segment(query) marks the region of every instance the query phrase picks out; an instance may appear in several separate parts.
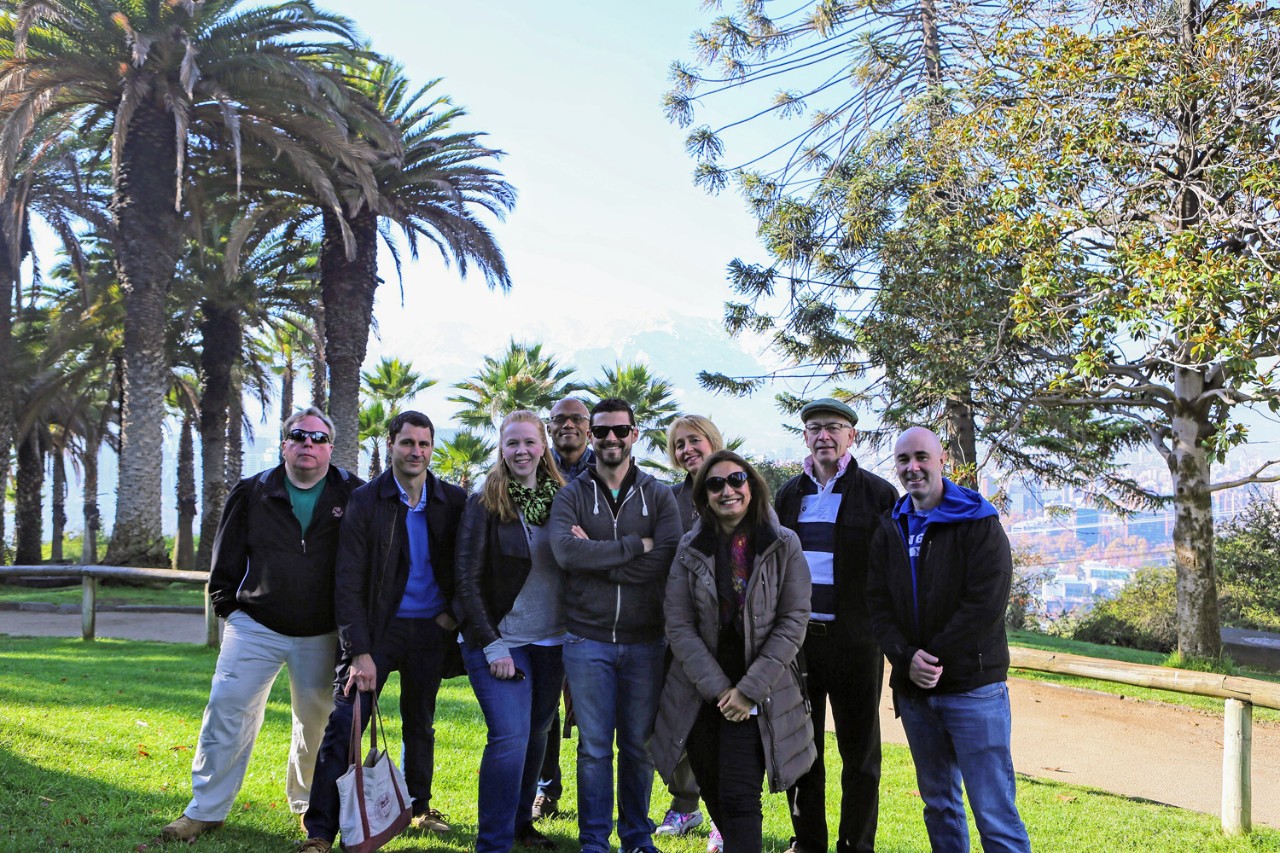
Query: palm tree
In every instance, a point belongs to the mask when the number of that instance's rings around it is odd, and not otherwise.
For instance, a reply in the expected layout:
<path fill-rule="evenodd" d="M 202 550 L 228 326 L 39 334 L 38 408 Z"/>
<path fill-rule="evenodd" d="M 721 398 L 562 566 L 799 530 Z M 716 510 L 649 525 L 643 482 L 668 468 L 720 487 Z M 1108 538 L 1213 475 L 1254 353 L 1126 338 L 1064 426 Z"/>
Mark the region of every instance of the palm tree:
<path fill-rule="evenodd" d="M 384 438 L 387 434 L 387 427 L 390 419 L 383 401 L 375 400 L 360 409 L 360 414 L 358 439 L 362 447 L 367 441 L 370 457 L 370 462 L 367 479 L 371 480 L 382 472 L 382 450 Z"/>
<path fill-rule="evenodd" d="M 107 561 L 124 564 L 162 565 L 160 449 L 167 375 L 164 347 L 165 300 L 181 251 L 182 192 L 188 146 L 205 139 L 212 150 L 231 148 L 238 176 L 241 152 L 262 147 L 286 159 L 332 211 L 341 209 L 326 167 L 337 162 L 355 183 L 368 183 L 367 150 L 345 134 L 346 116 L 361 114 L 364 105 L 321 61 L 338 60 L 354 44 L 349 21 L 317 10 L 309 0 L 252 8 L 243 0 L 6 0 L 0 3 L 0 44 L 13 46 L 0 69 L 0 87 L 6 94 L 0 116 L 0 197 L 7 190 L 15 172 L 15 156 L 46 115 L 75 119 L 85 137 L 109 127 L 112 158 L 114 243 L 120 279 L 126 294 L 123 432 L 116 520 Z M 343 43 L 320 42 L 329 36 Z"/>
<path fill-rule="evenodd" d="M 653 374 L 646 365 L 636 362 L 624 364 L 616 361 L 612 368 L 602 367 L 603 377 L 587 385 L 584 390 L 598 399 L 613 397 L 621 398 L 631 404 L 642 437 L 653 453 L 665 453 L 667 428 L 680 412 L 673 395 L 674 389 L 669 381 Z"/>
<path fill-rule="evenodd" d="M 412 363 L 395 357 L 383 357 L 373 371 L 363 371 L 361 375 L 362 386 L 366 395 L 383 403 L 389 415 L 393 416 L 399 412 L 401 402 L 436 384 L 436 380 L 423 377 L 413 369 Z"/>
<path fill-rule="evenodd" d="M 512 411 L 523 409 L 537 412 L 549 410 L 558 400 L 578 389 L 578 385 L 568 381 L 575 371 L 573 367 L 561 368 L 555 358 L 542 356 L 542 343 L 517 342 L 511 339 L 506 352 L 499 357 L 486 356 L 481 370 L 471 378 L 452 386 L 463 393 L 446 398 L 464 407 L 456 417 L 465 427 L 495 434 L 503 417 Z"/>
<path fill-rule="evenodd" d="M 196 377 L 188 371 L 175 375 L 173 384 L 166 396 L 166 404 L 177 414 L 179 425 L 179 445 L 177 463 L 176 490 L 178 517 L 178 525 L 170 565 L 176 570 L 192 570 L 195 566 L 194 521 L 198 511 L 195 475 L 194 435 L 200 404 Z"/>
<path fill-rule="evenodd" d="M 356 464 L 360 369 L 366 352 L 376 289 L 378 285 L 377 246 L 380 235 L 388 243 L 399 268 L 399 256 L 391 242 L 391 223 L 406 237 L 412 258 L 417 258 L 420 239 L 436 247 L 446 263 L 454 262 L 463 278 L 474 264 L 490 287 L 509 288 L 510 280 L 503 253 L 482 218 L 486 213 L 501 219 L 513 207 L 516 193 L 498 171 L 484 164 L 502 153 L 479 144 L 482 133 L 450 129 L 466 112 L 432 91 L 438 79 L 413 92 L 400 64 L 384 60 L 346 67 L 353 86 L 360 88 L 399 133 L 399 151 L 378 146 L 379 158 L 373 167 L 379 193 L 373 204 L 351 199 L 342 213 L 328 207 L 322 211 L 321 283 L 325 318 L 325 356 L 329 372 L 329 412 L 337 428 L 334 462 L 350 467 Z"/>
<path fill-rule="evenodd" d="M 452 440 L 446 440 L 436 446 L 433 455 L 433 469 L 438 476 L 470 492 L 480 472 L 486 468 L 496 449 L 496 445 L 469 431 L 464 430 L 456 434 Z"/>

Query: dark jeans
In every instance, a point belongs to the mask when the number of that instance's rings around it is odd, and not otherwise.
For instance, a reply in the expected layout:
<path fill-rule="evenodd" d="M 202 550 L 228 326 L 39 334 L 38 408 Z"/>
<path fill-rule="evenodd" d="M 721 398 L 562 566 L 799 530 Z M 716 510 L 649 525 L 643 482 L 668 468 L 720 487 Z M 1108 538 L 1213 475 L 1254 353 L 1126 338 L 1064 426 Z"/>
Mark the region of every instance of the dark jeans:
<path fill-rule="evenodd" d="M 377 671 L 376 693 L 380 694 L 390 673 L 397 670 L 400 674 L 404 774 L 415 815 L 425 812 L 430 804 L 434 758 L 434 719 L 436 700 L 449 643 L 456 642 L 455 633 L 441 628 L 434 620 L 394 618 L 375 646 L 372 655 Z M 341 693 L 347 679 L 349 661 L 345 659 L 338 664 L 335 685 L 335 703 L 320 749 L 312 785 L 310 804 L 303 820 L 308 837 L 332 841 L 338 832 L 340 802 L 336 781 L 348 769 L 348 752 L 355 691 L 348 697 Z M 362 723 L 367 727 L 372 701 L 370 693 L 360 693 Z"/>
<path fill-rule="evenodd" d="M 560 748 L 562 737 L 561 716 L 558 707 L 547 735 L 545 753 L 539 776 L 537 793 L 547 796 L 555 800 L 560 800 L 563 790 L 560 762 Z"/>
<path fill-rule="evenodd" d="M 711 818 L 723 836 L 725 853 L 759 853 L 762 849 L 762 782 L 766 771 L 759 719 L 754 716 L 743 722 L 727 722 L 715 706 L 704 703 L 688 739 L 687 755 Z"/>
<path fill-rule="evenodd" d="M 879 712 L 883 675 L 883 657 L 878 645 L 871 641 L 854 643 L 837 634 L 816 632 L 835 630 L 830 624 L 818 628 L 812 625 L 803 645 L 808 671 L 807 689 L 812 703 L 812 717 L 817 757 L 811 769 L 787 792 L 797 849 L 802 853 L 825 853 L 828 849 L 825 801 L 826 778 L 823 755 L 827 702 L 830 701 L 837 744 L 843 762 L 838 837 L 834 850 L 841 853 L 873 851 L 878 818 L 878 793 L 881 770 L 881 749 Z"/>

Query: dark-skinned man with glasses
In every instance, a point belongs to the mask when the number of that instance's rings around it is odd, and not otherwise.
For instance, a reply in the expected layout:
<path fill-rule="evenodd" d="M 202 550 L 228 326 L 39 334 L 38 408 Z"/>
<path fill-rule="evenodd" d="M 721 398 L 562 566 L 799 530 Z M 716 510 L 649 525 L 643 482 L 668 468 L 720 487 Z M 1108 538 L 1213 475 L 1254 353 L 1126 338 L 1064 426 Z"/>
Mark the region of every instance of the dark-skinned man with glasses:
<path fill-rule="evenodd" d="M 590 415 L 582 399 L 570 396 L 560 400 L 552 406 L 547 422 L 554 457 L 566 484 L 582 473 L 596 460 L 589 442 Z M 562 730 L 560 715 L 558 711 L 547 734 L 547 744 L 537 790 L 530 817 L 534 821 L 559 814 L 558 804 L 563 792 L 560 753 Z M 571 700 L 566 690 L 565 699 L 566 710 L 570 707 Z"/>
<path fill-rule="evenodd" d="M 263 716 L 269 691 L 282 667 L 288 666 L 294 726 L 286 776 L 287 803 L 299 815 L 308 807 L 313 772 L 327 720 L 333 707 L 332 684 L 336 644 L 334 597 L 338 531 L 350 494 L 362 481 L 330 463 L 334 430 L 329 417 L 314 407 L 292 415 L 284 424 L 280 465 L 239 481 L 226 500 L 213 547 L 209 591 L 214 611 L 227 621 L 193 762 L 192 777 L 193 797 L 182 816 L 162 829 L 164 838 L 189 841 L 222 825 L 240 789 Z"/>
<path fill-rule="evenodd" d="M 802 407 L 800 414 L 809 455 L 804 461 L 804 471 L 779 488 L 774 504 L 780 523 L 798 533 L 812 577 L 811 613 L 803 650 L 818 756 L 812 768 L 788 792 L 794 836 L 789 850 L 798 853 L 873 851 L 878 818 L 878 792 L 881 767 L 881 748 L 878 710 L 883 678 L 883 656 L 870 630 L 866 598 L 869 545 L 880 515 L 894 506 L 898 491 L 886 480 L 860 468 L 850 452 L 856 433 L 857 416 L 847 404 L 833 398 L 822 398 Z M 828 700 L 842 762 L 841 795 L 836 844 L 829 848 L 826 820 L 823 738 Z"/>
<path fill-rule="evenodd" d="M 661 688 L 665 651 L 663 605 L 666 579 L 683 528 L 671 489 L 638 469 L 631 455 L 638 433 L 630 404 L 611 397 L 596 404 L 589 417 L 595 463 L 560 490 L 551 508 L 549 538 L 555 559 L 564 574 L 563 597 L 567 629 L 563 657 L 579 732 L 577 775 L 579 844 L 582 853 L 609 853 L 613 821 L 613 763 L 615 734 L 617 747 L 618 836 L 623 853 L 653 853 L 653 823 L 648 817 L 654 770 L 649 746 Z"/>

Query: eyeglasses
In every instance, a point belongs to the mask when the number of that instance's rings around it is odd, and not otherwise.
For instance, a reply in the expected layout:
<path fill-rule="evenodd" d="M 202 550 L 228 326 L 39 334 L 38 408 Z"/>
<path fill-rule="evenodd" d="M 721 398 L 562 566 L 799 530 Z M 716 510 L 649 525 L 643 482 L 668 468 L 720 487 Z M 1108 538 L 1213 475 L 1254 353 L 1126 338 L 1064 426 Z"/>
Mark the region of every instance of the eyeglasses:
<path fill-rule="evenodd" d="M 747 473 L 743 471 L 735 471 L 724 477 L 716 476 L 707 477 L 704 483 L 706 491 L 711 494 L 718 494 L 722 492 L 727 484 L 739 490 L 747 483 L 749 478 Z"/>
<path fill-rule="evenodd" d="M 560 415 L 554 416 L 548 419 L 548 423 L 554 427 L 560 427 L 570 422 L 580 425 L 588 421 L 588 417 L 580 414 L 573 414 L 569 415 Z"/>
<path fill-rule="evenodd" d="M 286 439 L 298 443 L 302 443 L 309 438 L 314 445 L 324 445 L 330 443 L 330 437 L 327 433 L 320 431 L 310 431 L 299 429 L 293 429 L 287 433 Z"/>
<path fill-rule="evenodd" d="M 610 434 L 619 439 L 625 438 L 633 431 L 634 427 L 628 424 L 620 424 L 611 426 L 595 426 L 591 427 L 591 433 L 594 438 L 601 440 L 607 438 Z"/>
<path fill-rule="evenodd" d="M 820 435 L 824 432 L 833 435 L 838 435 L 841 431 L 853 428 L 846 423 L 832 422 L 830 423 L 822 423 L 806 424 L 803 431 L 808 435 L 815 437 Z"/>

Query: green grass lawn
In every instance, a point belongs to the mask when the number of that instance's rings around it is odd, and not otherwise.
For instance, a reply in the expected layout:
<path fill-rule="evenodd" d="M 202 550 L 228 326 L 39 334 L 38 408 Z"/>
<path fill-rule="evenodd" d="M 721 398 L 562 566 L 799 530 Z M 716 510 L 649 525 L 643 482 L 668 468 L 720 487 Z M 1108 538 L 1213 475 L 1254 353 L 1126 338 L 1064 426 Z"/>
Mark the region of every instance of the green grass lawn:
<path fill-rule="evenodd" d="M 97 600 L 99 606 L 138 605 L 196 606 L 204 607 L 204 586 L 179 582 L 154 586 L 133 586 L 103 583 L 98 583 Z M 49 588 L 31 588 L 6 584 L 0 585 L 0 602 L 28 603 L 32 602 L 79 605 L 82 600 L 82 588 L 78 579 L 72 586 Z"/>
<path fill-rule="evenodd" d="M 79 640 L 0 637 L 0 851 L 138 851 L 159 849 L 159 828 L 180 814 L 190 796 L 190 765 L 217 652 L 197 646 L 106 640 L 87 645 Z M 1260 830 L 1241 840 L 1222 837 L 1218 818 L 1047 781 L 1020 778 L 1019 801 L 1036 851 L 1280 851 L 1280 831 Z M 285 679 L 280 679 L 271 695 L 263 731 L 239 799 L 224 829 L 197 842 L 201 851 L 286 851 L 301 834 L 283 798 L 283 770 L 291 726 Z M 485 737 L 482 718 L 465 679 L 450 681 L 441 692 L 437 721 L 437 768 L 433 804 L 449 815 L 455 831 L 447 838 L 402 835 L 385 849 L 466 851 L 475 837 L 477 768 Z M 928 850 L 909 752 L 905 748 L 886 746 L 878 850 L 923 851 Z M 566 851 L 576 850 L 573 761 L 564 761 L 567 813 L 542 827 Z M 791 834 L 783 796 L 766 796 L 766 849 L 783 851 Z M 663 853 L 702 853 L 706 836 L 695 832 L 693 837 L 658 841 Z M 394 678 L 385 692 L 384 709 L 393 742 L 398 739 L 397 688 Z M 834 743 L 828 743 L 829 812 L 836 812 L 838 769 Z M 653 815 L 660 817 L 666 794 L 655 781 Z"/>

